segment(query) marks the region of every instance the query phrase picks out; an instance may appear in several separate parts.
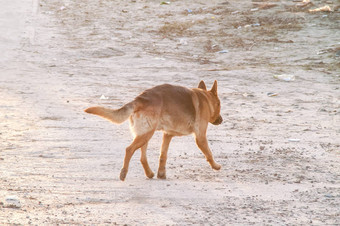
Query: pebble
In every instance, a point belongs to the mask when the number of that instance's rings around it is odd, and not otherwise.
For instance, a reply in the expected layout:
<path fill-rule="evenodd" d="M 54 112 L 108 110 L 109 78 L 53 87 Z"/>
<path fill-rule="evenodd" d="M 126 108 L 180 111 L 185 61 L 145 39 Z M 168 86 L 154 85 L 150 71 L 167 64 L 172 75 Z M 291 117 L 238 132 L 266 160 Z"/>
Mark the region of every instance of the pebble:
<path fill-rule="evenodd" d="M 8 208 L 21 208 L 21 203 L 18 197 L 13 195 L 11 196 L 7 196 L 5 199 L 5 201 L 4 206 Z"/>
<path fill-rule="evenodd" d="M 300 139 L 296 139 L 292 138 L 287 140 L 290 142 L 300 142 Z"/>
<path fill-rule="evenodd" d="M 266 96 L 270 97 L 277 96 L 279 94 L 277 93 L 270 92 L 266 94 L 268 95 Z"/>

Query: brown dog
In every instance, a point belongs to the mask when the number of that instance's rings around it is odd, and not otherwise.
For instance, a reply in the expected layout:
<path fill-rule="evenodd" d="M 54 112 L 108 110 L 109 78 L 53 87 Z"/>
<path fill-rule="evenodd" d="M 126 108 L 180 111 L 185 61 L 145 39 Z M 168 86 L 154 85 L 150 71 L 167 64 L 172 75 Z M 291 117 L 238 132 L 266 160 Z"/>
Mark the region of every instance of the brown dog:
<path fill-rule="evenodd" d="M 134 135 L 134 139 L 131 145 L 126 148 L 126 153 L 123 167 L 120 174 L 120 178 L 123 182 L 127 174 L 130 160 L 132 156 L 137 149 L 141 148 L 141 162 L 148 178 L 152 178 L 154 175 L 149 166 L 147 161 L 146 152 L 148 142 L 156 130 L 163 130 L 163 141 L 160 154 L 158 174 L 157 178 L 166 179 L 166 172 L 165 168 L 169 144 L 173 136 L 178 136 L 194 134 L 197 146 L 200 148 L 213 169 L 218 170 L 222 167 L 215 162 L 207 143 L 206 133 L 209 122 L 215 125 L 222 124 L 222 118 L 220 114 L 220 101 L 217 94 L 217 81 L 215 81 L 212 88 L 208 91 L 204 82 L 200 81 L 198 88 L 190 89 L 183 87 L 166 84 L 157 86 L 147 90 L 138 96 L 131 102 L 116 110 L 100 107 L 91 107 L 85 110 L 85 112 L 98 115 L 111 121 L 116 124 L 120 124 L 129 118 L 130 122 L 130 128 Z"/>

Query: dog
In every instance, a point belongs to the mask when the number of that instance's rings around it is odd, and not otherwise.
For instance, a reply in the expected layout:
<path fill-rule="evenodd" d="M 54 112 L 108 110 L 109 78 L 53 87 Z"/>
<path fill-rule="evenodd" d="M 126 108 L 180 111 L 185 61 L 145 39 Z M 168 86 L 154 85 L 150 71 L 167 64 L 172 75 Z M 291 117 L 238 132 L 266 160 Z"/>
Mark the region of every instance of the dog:
<path fill-rule="evenodd" d="M 84 112 L 100 116 L 116 124 L 121 124 L 129 118 L 131 132 L 134 134 L 134 140 L 126 149 L 124 161 L 120 174 L 120 179 L 124 181 L 127 174 L 130 160 L 136 150 L 141 148 L 141 163 L 148 178 L 153 178 L 154 174 L 148 164 L 146 153 L 148 142 L 156 130 L 163 130 L 163 138 L 160 155 L 158 172 L 157 177 L 160 179 L 166 179 L 166 168 L 167 154 L 170 141 L 175 136 L 180 136 L 193 134 L 197 145 L 204 155 L 211 166 L 215 170 L 220 170 L 221 166 L 215 162 L 207 141 L 206 135 L 208 123 L 215 125 L 221 124 L 223 120 L 220 114 L 221 107 L 217 92 L 217 81 L 215 80 L 211 89 L 207 90 L 205 83 L 201 81 L 197 88 L 190 89 L 185 87 L 166 84 L 156 86 L 146 90 L 138 96 L 132 101 L 120 108 L 115 110 L 102 107 L 89 107 Z"/>

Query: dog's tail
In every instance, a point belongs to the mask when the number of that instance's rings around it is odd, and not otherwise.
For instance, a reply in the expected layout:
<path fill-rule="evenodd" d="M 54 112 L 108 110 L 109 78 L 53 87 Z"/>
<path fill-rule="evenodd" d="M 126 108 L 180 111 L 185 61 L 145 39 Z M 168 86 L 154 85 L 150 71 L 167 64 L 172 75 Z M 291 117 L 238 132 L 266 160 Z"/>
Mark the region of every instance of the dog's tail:
<path fill-rule="evenodd" d="M 110 109 L 102 107 L 92 107 L 85 109 L 85 112 L 88 113 L 97 115 L 106 119 L 116 124 L 120 124 L 126 120 L 127 120 L 129 116 L 133 113 L 134 109 L 134 104 L 135 103 L 131 102 L 122 107 L 122 108 L 114 110 L 115 109 Z"/>

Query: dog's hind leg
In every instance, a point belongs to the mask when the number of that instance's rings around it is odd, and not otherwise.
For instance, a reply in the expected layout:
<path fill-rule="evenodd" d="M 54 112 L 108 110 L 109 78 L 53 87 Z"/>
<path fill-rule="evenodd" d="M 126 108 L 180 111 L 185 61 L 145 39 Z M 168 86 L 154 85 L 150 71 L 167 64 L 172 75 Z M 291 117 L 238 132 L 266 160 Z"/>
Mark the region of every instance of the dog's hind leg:
<path fill-rule="evenodd" d="M 152 130 L 142 135 L 137 135 L 131 145 L 126 148 L 126 152 L 124 160 L 123 168 L 121 169 L 120 178 L 123 182 L 125 180 L 128 170 L 130 160 L 135 151 L 145 145 L 150 139 L 154 133 L 155 130 Z"/>
<path fill-rule="evenodd" d="M 207 140 L 205 136 L 198 136 L 200 137 L 196 137 L 196 143 L 197 145 L 203 153 L 205 155 L 206 159 L 209 163 L 213 169 L 218 170 L 222 167 L 221 166 L 215 162 L 211 151 L 208 145 L 208 144 Z"/>
<path fill-rule="evenodd" d="M 166 133 L 163 134 L 163 139 L 160 156 L 159 161 L 159 167 L 157 177 L 161 179 L 166 179 L 166 168 L 167 155 L 169 144 L 173 136 Z"/>
<path fill-rule="evenodd" d="M 141 158 L 140 160 L 145 172 L 145 175 L 149 178 L 153 178 L 154 174 L 150 168 L 148 163 L 147 158 L 146 152 L 147 150 L 148 142 L 144 144 L 141 148 Z"/>

